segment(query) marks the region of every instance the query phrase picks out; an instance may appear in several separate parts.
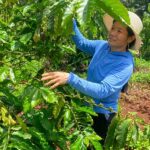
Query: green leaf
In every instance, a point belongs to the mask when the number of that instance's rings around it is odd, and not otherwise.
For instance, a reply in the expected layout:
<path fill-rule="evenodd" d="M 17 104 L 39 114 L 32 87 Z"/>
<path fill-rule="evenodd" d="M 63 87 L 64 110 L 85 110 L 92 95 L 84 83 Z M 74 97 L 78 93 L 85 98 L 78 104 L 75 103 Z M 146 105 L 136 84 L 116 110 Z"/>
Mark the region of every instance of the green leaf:
<path fill-rule="evenodd" d="M 23 132 L 24 131 L 16 131 L 11 134 L 19 137 L 20 137 L 24 139 L 31 139 L 32 135 L 31 137 L 31 134 Z"/>
<path fill-rule="evenodd" d="M 24 122 L 22 118 L 18 116 L 16 116 L 17 121 L 23 130 L 26 131 L 27 130 L 27 126 Z M 13 130 L 14 130 L 14 129 L 13 128 Z"/>
<path fill-rule="evenodd" d="M 49 103 L 54 103 L 58 101 L 57 98 L 57 97 L 54 92 L 53 92 L 46 88 L 42 87 L 40 88 L 41 92 L 42 95 L 44 100 Z"/>
<path fill-rule="evenodd" d="M 21 35 L 20 40 L 20 42 L 24 44 L 25 45 L 26 45 L 28 41 L 32 38 L 32 33 L 28 33 Z"/>
<path fill-rule="evenodd" d="M 61 26 L 65 32 L 63 33 L 67 33 L 67 35 L 71 33 L 72 31 L 72 20 L 76 11 L 76 9 L 78 6 L 78 4 L 79 2 L 75 0 L 74 0 L 72 1 L 71 1 L 69 5 L 64 11 L 63 18 L 62 17 L 62 22 Z"/>
<path fill-rule="evenodd" d="M 57 118 L 60 113 L 62 108 L 64 107 L 64 101 L 60 99 L 56 105 L 55 103 L 52 113 L 55 119 Z"/>
<path fill-rule="evenodd" d="M 97 5 L 96 4 L 94 0 L 83 0 L 85 1 L 81 1 L 80 5 L 78 6 L 80 6 L 78 10 L 77 11 L 79 20 L 78 18 L 78 21 L 82 24 L 86 24 L 86 23 L 91 21 L 91 17 L 92 17 L 95 11 L 95 7 L 93 7 Z"/>
<path fill-rule="evenodd" d="M 44 118 L 40 120 L 41 124 L 45 130 L 49 131 L 49 129 L 51 125 L 49 120 L 48 119 L 44 117 Z"/>
<path fill-rule="evenodd" d="M 114 117 L 108 129 L 107 136 L 106 137 L 104 146 L 106 150 L 109 150 L 111 146 L 113 146 L 114 141 L 115 137 L 115 131 L 118 125 L 120 120 L 119 117 L 116 116 L 115 119 Z"/>
<path fill-rule="evenodd" d="M 137 124 L 135 124 L 131 127 L 130 131 L 131 129 L 131 139 L 135 145 L 136 141 L 137 142 L 139 135 L 139 128 Z"/>
<path fill-rule="evenodd" d="M 33 5 L 26 5 L 23 10 L 23 12 L 22 12 L 24 16 L 25 16 L 28 11 L 33 9 Z"/>
<path fill-rule="evenodd" d="M 65 52 L 70 53 L 74 53 L 75 54 L 76 53 L 75 49 L 69 46 L 65 45 L 58 45 L 59 49 L 60 48 Z"/>
<path fill-rule="evenodd" d="M 99 142 L 101 139 L 101 137 L 96 134 L 91 127 L 86 127 L 83 132 L 84 134 L 84 144 L 88 147 L 90 142 L 93 141 L 97 142 L 95 141 Z"/>
<path fill-rule="evenodd" d="M 27 98 L 30 99 L 31 102 L 33 96 L 38 89 L 39 88 L 37 88 L 32 85 L 30 85 L 26 87 L 22 95 L 23 98 Z"/>
<path fill-rule="evenodd" d="M 149 138 L 149 143 L 150 141 L 150 125 L 146 125 L 144 128 L 144 132 L 143 130 L 144 135 L 148 140 Z"/>
<path fill-rule="evenodd" d="M 23 105 L 23 109 L 25 113 L 29 111 L 31 108 L 37 104 L 36 101 L 37 95 L 36 95 L 38 91 L 38 88 L 35 87 L 31 85 L 29 86 L 27 86 L 24 91 L 22 95 Z M 33 103 L 32 101 L 33 99 Z"/>
<path fill-rule="evenodd" d="M 11 136 L 11 141 L 9 145 L 8 144 L 8 148 L 12 149 L 23 150 L 34 150 L 35 148 L 30 144 L 32 143 L 28 143 L 25 139 L 24 141 L 20 136 L 20 138 L 16 138 L 14 135 L 12 138 Z"/>
<path fill-rule="evenodd" d="M 1 73 L 3 74 L 0 75 L 0 82 L 1 82 L 7 78 L 7 73 L 5 71 Z"/>
<path fill-rule="evenodd" d="M 16 40 L 12 41 L 11 41 L 10 45 L 10 49 L 13 51 L 17 50 L 21 47 L 21 43 L 18 41 L 14 41 Z"/>
<path fill-rule="evenodd" d="M 100 8 L 101 8 L 107 13 L 115 19 L 115 20 L 120 21 L 123 23 L 128 24 L 126 25 L 130 25 L 130 20 L 128 15 L 128 11 L 126 7 L 119 1 L 121 0 L 94 0 L 97 2 L 97 6 Z"/>
<path fill-rule="evenodd" d="M 91 142 L 96 142 L 100 143 L 101 137 L 100 137 L 95 133 L 91 133 L 84 130 L 85 135 L 84 140 L 85 145 L 88 147 L 90 142 L 93 143 Z"/>
<path fill-rule="evenodd" d="M 33 95 L 32 97 L 31 104 L 32 108 L 33 108 L 42 102 L 41 98 L 41 94 L 39 90 L 37 89 Z"/>
<path fill-rule="evenodd" d="M 71 139 L 79 135 L 80 133 L 80 131 L 76 129 L 74 129 L 72 133 L 72 134 L 69 135 L 68 139 Z"/>
<path fill-rule="evenodd" d="M 92 145 L 94 146 L 95 150 L 103 150 L 102 146 L 99 141 L 97 141 L 91 140 Z"/>
<path fill-rule="evenodd" d="M 93 133 L 93 129 L 90 127 L 86 127 L 83 132 L 85 135 L 87 137 L 91 140 L 101 140 L 101 137 L 99 136 L 94 132 Z"/>
<path fill-rule="evenodd" d="M 76 110 L 80 112 L 85 112 L 91 115 L 96 116 L 97 116 L 97 112 L 96 114 L 93 109 L 91 107 L 87 106 L 83 106 L 83 107 L 78 106 L 77 105 Z"/>
<path fill-rule="evenodd" d="M 4 131 L 4 130 L 0 125 L 0 136 Z"/>
<path fill-rule="evenodd" d="M 0 42 L 5 43 L 7 43 L 7 41 L 6 41 L 8 36 L 6 31 L 1 31 L 0 29 Z"/>
<path fill-rule="evenodd" d="M 25 98 L 23 102 L 23 110 L 26 114 L 31 108 L 31 103 L 28 98 Z"/>
<path fill-rule="evenodd" d="M 10 68 L 10 78 L 13 83 L 16 83 L 15 76 L 15 75 L 12 68 Z"/>
<path fill-rule="evenodd" d="M 82 149 L 83 139 L 83 135 L 80 134 L 74 143 L 71 144 L 70 150 L 81 150 Z"/>
<path fill-rule="evenodd" d="M 124 119 L 116 129 L 115 131 L 116 137 L 116 141 L 118 144 L 118 148 L 120 148 L 120 149 L 124 147 L 125 145 L 126 140 L 128 132 L 128 130 L 132 120 L 130 119 L 125 119 L 125 121 Z"/>
<path fill-rule="evenodd" d="M 33 136 L 35 140 L 39 142 L 39 146 L 40 146 L 42 150 L 47 150 L 51 149 L 51 148 L 44 134 L 40 132 L 35 128 L 31 127 L 33 128 L 29 128 L 29 132 L 32 136 L 32 138 Z"/>
<path fill-rule="evenodd" d="M 71 119 L 71 113 L 70 109 L 66 109 L 64 115 L 64 127 L 65 127 L 70 123 Z"/>
<path fill-rule="evenodd" d="M 10 68 L 11 67 L 5 66 L 1 66 L 0 69 L 0 82 L 2 82 L 7 79 L 8 79 Z"/>

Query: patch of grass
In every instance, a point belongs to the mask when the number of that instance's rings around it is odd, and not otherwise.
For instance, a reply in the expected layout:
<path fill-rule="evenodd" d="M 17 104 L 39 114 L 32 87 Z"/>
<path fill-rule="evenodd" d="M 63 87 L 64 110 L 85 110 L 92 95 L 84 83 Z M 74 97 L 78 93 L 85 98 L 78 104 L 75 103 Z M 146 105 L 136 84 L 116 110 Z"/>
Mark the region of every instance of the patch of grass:
<path fill-rule="evenodd" d="M 146 72 L 136 72 L 135 74 L 134 72 L 130 80 L 131 82 L 135 82 L 146 83 L 150 83 L 150 72 L 144 73 Z"/>
<path fill-rule="evenodd" d="M 135 67 L 135 71 L 132 76 L 130 80 L 132 82 L 146 83 L 150 83 L 150 61 L 147 61 L 144 59 L 137 57 L 137 54 L 136 53 L 132 53 L 134 57 Z"/>
<path fill-rule="evenodd" d="M 150 61 L 148 61 L 140 57 L 140 55 L 138 51 L 130 51 L 132 54 L 134 58 L 135 66 L 137 68 L 141 68 L 139 69 L 144 68 L 149 68 L 150 70 Z"/>
<path fill-rule="evenodd" d="M 144 69 L 144 70 L 147 69 L 150 71 L 150 61 L 147 61 L 141 58 L 135 57 L 134 59 L 135 63 L 135 67 L 139 69 L 137 70 Z"/>

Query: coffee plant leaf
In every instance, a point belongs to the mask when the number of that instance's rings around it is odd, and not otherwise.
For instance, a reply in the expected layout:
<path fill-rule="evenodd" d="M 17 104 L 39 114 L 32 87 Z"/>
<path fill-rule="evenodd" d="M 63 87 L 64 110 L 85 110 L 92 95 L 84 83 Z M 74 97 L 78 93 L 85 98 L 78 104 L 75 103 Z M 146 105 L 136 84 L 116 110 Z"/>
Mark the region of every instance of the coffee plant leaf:
<path fill-rule="evenodd" d="M 94 132 L 93 131 L 91 128 L 87 127 L 88 128 L 84 128 L 86 129 L 82 132 L 85 134 L 84 138 L 84 142 L 87 147 L 88 147 L 90 143 L 94 142 L 98 142 L 100 144 L 99 140 L 101 140 L 101 137 L 99 136 Z M 97 144 L 97 146 L 98 146 L 98 145 Z"/>
<path fill-rule="evenodd" d="M 27 130 L 27 126 L 23 119 L 17 115 L 16 117 L 17 121 L 17 123 L 20 125 L 16 128 L 20 128 L 18 129 L 22 128 L 22 130 L 26 131 Z M 17 130 L 14 128 L 12 128 L 12 130 Z M 22 112 L 21 111 L 21 113 L 22 113 Z"/>
<path fill-rule="evenodd" d="M 34 4 L 30 4 L 32 5 L 26 5 L 23 9 L 22 14 L 25 16 L 29 11 L 34 10 Z"/>
<path fill-rule="evenodd" d="M 99 141 L 91 140 L 90 141 L 92 144 L 95 150 L 103 150 L 102 146 Z"/>
<path fill-rule="evenodd" d="M 28 141 L 23 141 L 23 140 L 21 137 L 20 139 L 18 138 L 14 139 L 16 138 L 12 138 L 11 141 L 12 142 L 8 145 L 8 149 L 12 149 L 21 150 L 28 150 L 26 149 L 30 150 L 34 150 L 35 149 L 31 146 L 31 142 L 29 145 L 27 142 Z"/>
<path fill-rule="evenodd" d="M 130 125 L 131 125 L 132 120 L 130 119 L 126 119 L 120 122 L 120 123 L 115 130 L 116 140 L 117 145 L 118 143 L 118 148 L 121 148 L 119 149 L 124 148 L 128 133 Z"/>
<path fill-rule="evenodd" d="M 40 122 L 43 128 L 47 131 L 49 131 L 49 127 L 51 126 L 50 121 L 45 117 L 41 119 L 40 118 Z"/>
<path fill-rule="evenodd" d="M 82 106 L 78 106 L 77 105 L 76 110 L 80 112 L 85 112 L 93 116 L 97 116 L 97 115 L 92 108 L 87 106 L 84 106 L 80 107 Z"/>
<path fill-rule="evenodd" d="M 4 106 L 0 108 L 0 118 L 2 122 L 4 125 L 4 126 L 15 125 L 16 123 L 16 122 L 9 113 L 6 107 L 5 108 Z"/>
<path fill-rule="evenodd" d="M 23 112 L 27 113 L 27 112 L 31 110 L 32 106 L 31 108 L 31 103 L 28 98 L 25 98 L 23 102 Z"/>
<path fill-rule="evenodd" d="M 40 91 L 37 89 L 32 97 L 31 102 L 31 107 L 33 108 L 43 102 L 42 101 L 42 100 Z"/>
<path fill-rule="evenodd" d="M 31 137 L 31 134 L 26 133 L 22 131 L 16 131 L 11 134 L 19 137 L 20 137 L 24 139 L 31 139 L 32 135 Z"/>
<path fill-rule="evenodd" d="M 127 8 L 118 0 L 96 0 L 97 7 L 101 8 L 107 13 L 112 16 L 115 20 L 119 21 L 127 25 L 130 25 L 130 20 L 128 14 Z"/>
<path fill-rule="evenodd" d="M 91 20 L 91 16 L 93 16 L 95 9 L 94 5 L 95 7 L 96 5 L 95 1 L 88 0 L 82 1 L 84 0 L 81 0 L 80 5 L 78 6 L 80 6 L 78 10 L 77 9 L 78 19 L 80 23 L 85 25 L 85 24 L 90 22 Z"/>
<path fill-rule="evenodd" d="M 69 124 L 70 124 L 71 119 L 72 121 L 71 114 L 72 116 L 71 111 L 70 109 L 65 109 L 64 116 L 63 121 L 64 119 L 64 127 L 65 127 Z"/>
<path fill-rule="evenodd" d="M 25 45 L 29 42 L 32 36 L 32 33 L 27 33 L 22 35 L 21 34 L 20 41 L 20 42 L 24 44 Z"/>
<path fill-rule="evenodd" d="M 42 150 L 46 150 L 51 149 L 49 144 L 46 138 L 43 133 L 39 132 L 36 128 L 32 127 L 34 128 L 29 128 L 28 130 L 29 132 L 35 140 L 39 142 L 39 146 L 40 146 Z"/>
<path fill-rule="evenodd" d="M 82 149 L 83 143 L 83 135 L 81 133 L 77 138 L 74 143 L 71 144 L 70 149 L 71 150 L 78 150 L 76 149 L 81 150 Z"/>
<path fill-rule="evenodd" d="M 13 83 L 16 83 L 16 80 L 14 72 L 12 68 L 10 68 L 10 73 L 9 71 L 10 75 L 10 78 Z"/>
<path fill-rule="evenodd" d="M 115 138 L 115 131 L 120 121 L 119 117 L 116 116 L 115 119 L 114 117 L 108 129 L 108 131 L 105 142 L 104 146 L 106 150 L 109 150 L 112 145 L 113 147 L 113 145 Z"/>
<path fill-rule="evenodd" d="M 49 89 L 44 87 L 42 87 L 40 88 L 41 92 L 42 95 L 44 100 L 49 103 L 57 103 L 58 101 L 58 99 L 55 93 Z"/>

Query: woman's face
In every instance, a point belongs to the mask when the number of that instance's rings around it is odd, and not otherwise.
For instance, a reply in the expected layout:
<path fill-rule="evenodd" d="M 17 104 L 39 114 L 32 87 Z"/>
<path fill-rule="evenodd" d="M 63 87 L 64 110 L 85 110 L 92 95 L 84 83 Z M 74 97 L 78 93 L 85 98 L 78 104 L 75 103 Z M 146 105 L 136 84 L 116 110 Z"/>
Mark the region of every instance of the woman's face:
<path fill-rule="evenodd" d="M 125 51 L 128 44 L 129 43 L 133 40 L 133 39 L 132 35 L 130 38 L 128 35 L 127 28 L 121 24 L 119 22 L 115 21 L 110 31 L 109 32 L 108 41 L 112 49 L 116 50 Z"/>

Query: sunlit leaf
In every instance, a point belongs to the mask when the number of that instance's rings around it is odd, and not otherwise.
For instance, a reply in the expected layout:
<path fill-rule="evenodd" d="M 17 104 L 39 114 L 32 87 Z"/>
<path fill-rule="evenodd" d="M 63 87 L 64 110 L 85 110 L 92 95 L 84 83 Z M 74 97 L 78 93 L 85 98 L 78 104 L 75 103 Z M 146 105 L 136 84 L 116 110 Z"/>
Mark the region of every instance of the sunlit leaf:
<path fill-rule="evenodd" d="M 15 75 L 12 68 L 10 68 L 10 79 L 14 82 L 12 83 L 16 83 Z"/>
<path fill-rule="evenodd" d="M 33 5 L 28 5 L 24 7 L 23 11 L 23 15 L 27 15 L 26 14 L 29 10 L 33 9 Z"/>
<path fill-rule="evenodd" d="M 75 142 L 71 144 L 70 150 L 81 150 L 82 149 L 83 141 L 83 135 L 79 135 Z"/>
<path fill-rule="evenodd" d="M 46 138 L 43 133 L 39 132 L 36 128 L 31 128 L 30 127 L 29 132 L 32 136 L 32 138 L 33 136 L 35 140 L 39 141 L 39 143 L 42 149 L 47 150 L 51 149 L 51 148 Z"/>
<path fill-rule="evenodd" d="M 29 111 L 30 109 L 31 111 L 31 103 L 28 98 L 25 98 L 23 104 L 23 110 L 25 113 Z"/>
<path fill-rule="evenodd" d="M 41 93 L 43 97 L 43 98 L 46 102 L 51 103 L 57 102 L 57 97 L 54 92 L 53 92 L 46 88 L 42 87 L 40 88 L 41 92 Z"/>
<path fill-rule="evenodd" d="M 92 145 L 94 146 L 95 150 L 103 150 L 103 148 L 99 141 L 97 141 L 91 140 Z"/>
<path fill-rule="evenodd" d="M 122 148 L 126 145 L 125 144 L 128 132 L 128 130 L 132 120 L 130 119 L 126 119 L 122 121 L 116 129 L 115 133 L 116 135 L 116 140 L 118 144 L 118 148 Z"/>
<path fill-rule="evenodd" d="M 105 142 L 104 146 L 105 144 L 105 149 L 108 150 L 109 150 L 110 147 L 113 146 L 114 141 L 115 137 L 115 131 L 120 121 L 119 117 L 115 117 L 115 119 L 114 117 L 108 129 L 107 135 L 106 138 Z"/>
<path fill-rule="evenodd" d="M 130 20 L 128 14 L 127 8 L 119 1 L 121 0 L 95 0 L 97 4 L 98 7 L 101 8 L 107 13 L 112 16 L 115 20 L 120 21 L 128 25 L 130 25 Z"/>
<path fill-rule="evenodd" d="M 24 44 L 28 44 L 26 43 L 31 39 L 32 35 L 32 33 L 27 33 L 22 35 L 21 34 L 20 41 L 21 42 Z"/>
<path fill-rule="evenodd" d="M 24 139 L 31 139 L 32 135 L 31 137 L 31 134 L 26 133 L 22 131 L 16 131 L 11 134 L 14 135 L 15 135 Z"/>
<path fill-rule="evenodd" d="M 57 118 L 60 113 L 62 108 L 63 108 L 65 103 L 64 102 L 63 100 L 59 100 L 59 102 L 58 103 L 54 105 L 53 110 L 53 112 L 52 112 L 55 119 Z"/>
<path fill-rule="evenodd" d="M 21 47 L 19 41 L 14 41 L 16 40 L 12 41 L 11 41 L 10 45 L 10 49 L 13 51 L 19 49 Z"/>
<path fill-rule="evenodd" d="M 84 112 L 88 113 L 94 116 L 98 116 L 97 115 L 91 107 L 85 106 L 81 107 L 77 106 L 76 109 L 77 111 Z"/>
<path fill-rule="evenodd" d="M 40 91 L 37 89 L 34 93 L 31 100 L 31 106 L 34 107 L 41 103 L 42 102 L 41 95 Z"/>

